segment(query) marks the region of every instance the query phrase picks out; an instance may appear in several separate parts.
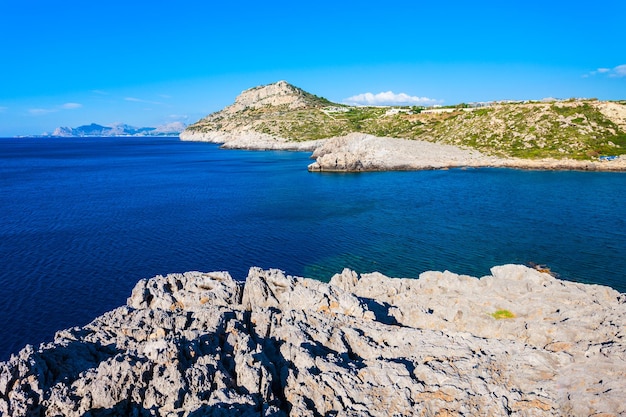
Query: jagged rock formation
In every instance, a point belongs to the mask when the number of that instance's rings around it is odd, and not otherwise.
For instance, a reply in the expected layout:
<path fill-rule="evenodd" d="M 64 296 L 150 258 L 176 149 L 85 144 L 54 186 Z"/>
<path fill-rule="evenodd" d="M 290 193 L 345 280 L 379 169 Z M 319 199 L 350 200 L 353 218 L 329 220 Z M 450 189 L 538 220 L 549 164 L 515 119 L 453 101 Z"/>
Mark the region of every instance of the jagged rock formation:
<path fill-rule="evenodd" d="M 492 275 L 478 279 L 451 273 L 426 272 L 418 280 L 388 278 L 377 273 L 359 275 L 346 269 L 327 283 L 289 276 L 277 270 L 251 269 L 246 284 L 234 281 L 226 272 L 176 274 L 139 281 L 126 305 L 103 315 L 85 327 L 59 331 L 54 341 L 36 349 L 28 346 L 0 367 L 0 416 L 119 416 L 207 416 L 256 415 L 275 416 L 506 415 L 525 416 L 622 415 L 626 412 L 624 397 L 626 390 L 626 296 L 606 287 L 565 282 L 524 266 L 510 265 L 492 268 Z"/>

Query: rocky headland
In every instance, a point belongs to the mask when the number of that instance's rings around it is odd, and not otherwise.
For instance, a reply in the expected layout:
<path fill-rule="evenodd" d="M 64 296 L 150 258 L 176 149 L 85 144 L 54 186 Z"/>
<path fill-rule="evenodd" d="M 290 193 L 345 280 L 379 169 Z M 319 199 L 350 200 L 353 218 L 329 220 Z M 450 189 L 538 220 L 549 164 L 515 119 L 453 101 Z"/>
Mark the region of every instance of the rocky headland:
<path fill-rule="evenodd" d="M 511 103 L 497 103 L 481 108 L 420 109 L 400 108 L 358 107 L 336 104 L 281 81 L 270 85 L 256 87 L 242 92 L 231 105 L 189 126 L 180 136 L 181 140 L 215 142 L 232 149 L 285 150 L 312 151 L 315 161 L 308 169 L 312 171 L 363 171 L 436 169 L 458 167 L 504 167 L 528 169 L 564 169 L 606 171 L 626 171 L 626 105 L 621 102 L 603 102 L 595 100 L 573 100 L 557 102 Z"/>
<path fill-rule="evenodd" d="M 420 170 L 456 168 L 470 168 L 491 167 L 541 170 L 626 171 L 626 157 L 621 157 L 610 160 L 576 160 L 567 158 L 559 159 L 552 158 L 530 159 L 508 157 L 506 158 L 485 154 L 475 149 L 425 141 L 394 138 L 386 138 L 360 133 L 353 133 L 340 137 L 330 138 L 321 143 L 316 144 L 311 157 L 316 161 L 308 166 L 308 171 L 342 172 Z"/>
<path fill-rule="evenodd" d="M 378 273 L 360 275 L 347 269 L 331 278 L 329 283 L 287 275 L 278 270 L 250 269 L 246 282 L 235 282 L 227 272 L 173 274 L 140 280 L 125 305 L 105 314 L 87 325 L 57 332 L 54 341 L 35 348 L 29 345 L 0 366 L 0 416 L 287 416 L 450 416 L 454 415 L 573 416 L 611 416 L 626 415 L 626 295 L 606 287 L 561 281 L 544 272 L 518 265 L 494 266 L 490 275 L 479 279 L 447 272 L 425 272 L 417 279 L 389 278 Z"/>

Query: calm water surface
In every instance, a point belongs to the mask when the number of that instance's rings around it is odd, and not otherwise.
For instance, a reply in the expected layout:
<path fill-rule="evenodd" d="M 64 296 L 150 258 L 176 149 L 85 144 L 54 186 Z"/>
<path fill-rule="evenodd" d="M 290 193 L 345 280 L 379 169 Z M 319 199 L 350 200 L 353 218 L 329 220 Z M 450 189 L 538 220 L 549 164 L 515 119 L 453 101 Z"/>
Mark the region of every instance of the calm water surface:
<path fill-rule="evenodd" d="M 56 330 L 87 323 L 96 316 L 124 303 L 137 279 L 173 272 L 227 270 L 236 278 L 244 279 L 250 266 L 284 269 L 287 273 L 326 280 L 346 266 L 362 273 L 377 270 L 391 276 L 416 277 L 425 270 L 445 270 L 477 276 L 488 275 L 490 266 L 507 263 L 545 263 L 567 280 L 608 285 L 626 293 L 626 173 L 551 172 L 490 169 L 352 174 L 308 174 L 309 153 L 234 151 L 221 150 L 214 144 L 181 142 L 174 138 L 95 138 L 89 139 L 0 139 L 0 317 L 0 361 L 27 344 L 50 340 Z"/>

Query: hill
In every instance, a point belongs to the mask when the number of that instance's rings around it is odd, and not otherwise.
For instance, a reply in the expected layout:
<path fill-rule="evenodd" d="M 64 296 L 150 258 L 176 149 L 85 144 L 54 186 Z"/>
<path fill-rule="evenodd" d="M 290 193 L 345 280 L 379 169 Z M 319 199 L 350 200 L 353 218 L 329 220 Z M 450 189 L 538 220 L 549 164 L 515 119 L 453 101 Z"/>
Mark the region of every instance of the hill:
<path fill-rule="evenodd" d="M 310 141 L 345 135 L 355 132 L 377 136 L 418 140 L 475 149 L 487 155 L 530 159 L 545 158 L 590 160 L 602 155 L 626 155 L 626 101 L 606 102 L 593 99 L 575 99 L 564 101 L 509 103 L 493 103 L 483 107 L 470 107 L 465 104 L 447 108 L 429 109 L 413 107 L 356 107 L 335 103 L 307 92 L 284 81 L 257 87 L 242 92 L 231 105 L 200 120 L 187 128 L 180 139 L 225 142 L 224 138 L 240 135 L 257 135 L 291 143 Z"/>

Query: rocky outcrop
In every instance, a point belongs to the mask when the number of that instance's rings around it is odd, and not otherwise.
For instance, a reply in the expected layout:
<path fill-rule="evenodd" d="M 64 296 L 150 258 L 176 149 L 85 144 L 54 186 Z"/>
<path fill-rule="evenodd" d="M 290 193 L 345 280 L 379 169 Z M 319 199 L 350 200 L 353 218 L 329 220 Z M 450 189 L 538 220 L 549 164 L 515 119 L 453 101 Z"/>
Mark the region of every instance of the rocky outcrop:
<path fill-rule="evenodd" d="M 382 138 L 360 133 L 352 133 L 346 136 L 331 138 L 315 149 L 311 157 L 317 160 L 308 167 L 309 171 L 347 171 L 351 172 L 364 171 L 438 169 L 456 167 L 484 166 L 496 161 L 496 158 L 486 156 L 477 151 L 463 149 L 453 146 L 415 140 L 388 138 Z"/>
<path fill-rule="evenodd" d="M 196 141 L 216 143 L 221 144 L 221 147 L 225 149 L 267 150 L 275 150 L 306 151 L 311 152 L 326 141 L 324 139 L 313 141 L 295 142 L 287 140 L 283 138 L 261 133 L 250 131 L 237 133 L 219 132 L 202 132 L 186 131 L 180 134 L 181 140 L 188 141 Z"/>
<path fill-rule="evenodd" d="M 546 158 L 540 159 L 504 158 L 485 155 L 476 150 L 460 148 L 456 146 L 417 140 L 378 137 L 361 133 L 352 133 L 346 136 L 330 138 L 315 148 L 311 157 L 317 160 L 308 167 L 308 171 L 344 172 L 417 170 L 440 169 L 466 167 L 499 167 L 529 169 L 558 170 L 626 171 L 626 158 L 622 157 L 607 161 L 589 161 Z"/>
<path fill-rule="evenodd" d="M 299 416 L 504 415 L 527 416 L 620 415 L 626 414 L 626 295 L 602 286 L 577 284 L 558 280 L 547 274 L 515 264 L 492 268 L 492 275 L 478 279 L 446 272 L 424 272 L 419 279 L 400 279 L 345 270 L 327 283 L 285 275 L 282 271 L 252 268 L 245 283 L 234 281 L 227 272 L 175 274 L 139 281 L 125 306 L 111 311 L 86 326 L 58 332 L 54 341 L 35 348 L 28 346 L 0 366 L 0 416 L 111 416 L 290 415 Z"/>
<path fill-rule="evenodd" d="M 306 98 L 311 95 L 305 92 L 305 91 L 290 84 L 285 81 L 279 81 L 272 84 L 254 87 L 244 91 L 238 96 L 233 104 L 224 109 L 226 113 L 236 113 L 246 109 L 260 109 L 269 106 L 277 107 L 284 106 L 291 110 L 305 108 L 309 107 L 309 100 Z"/>

